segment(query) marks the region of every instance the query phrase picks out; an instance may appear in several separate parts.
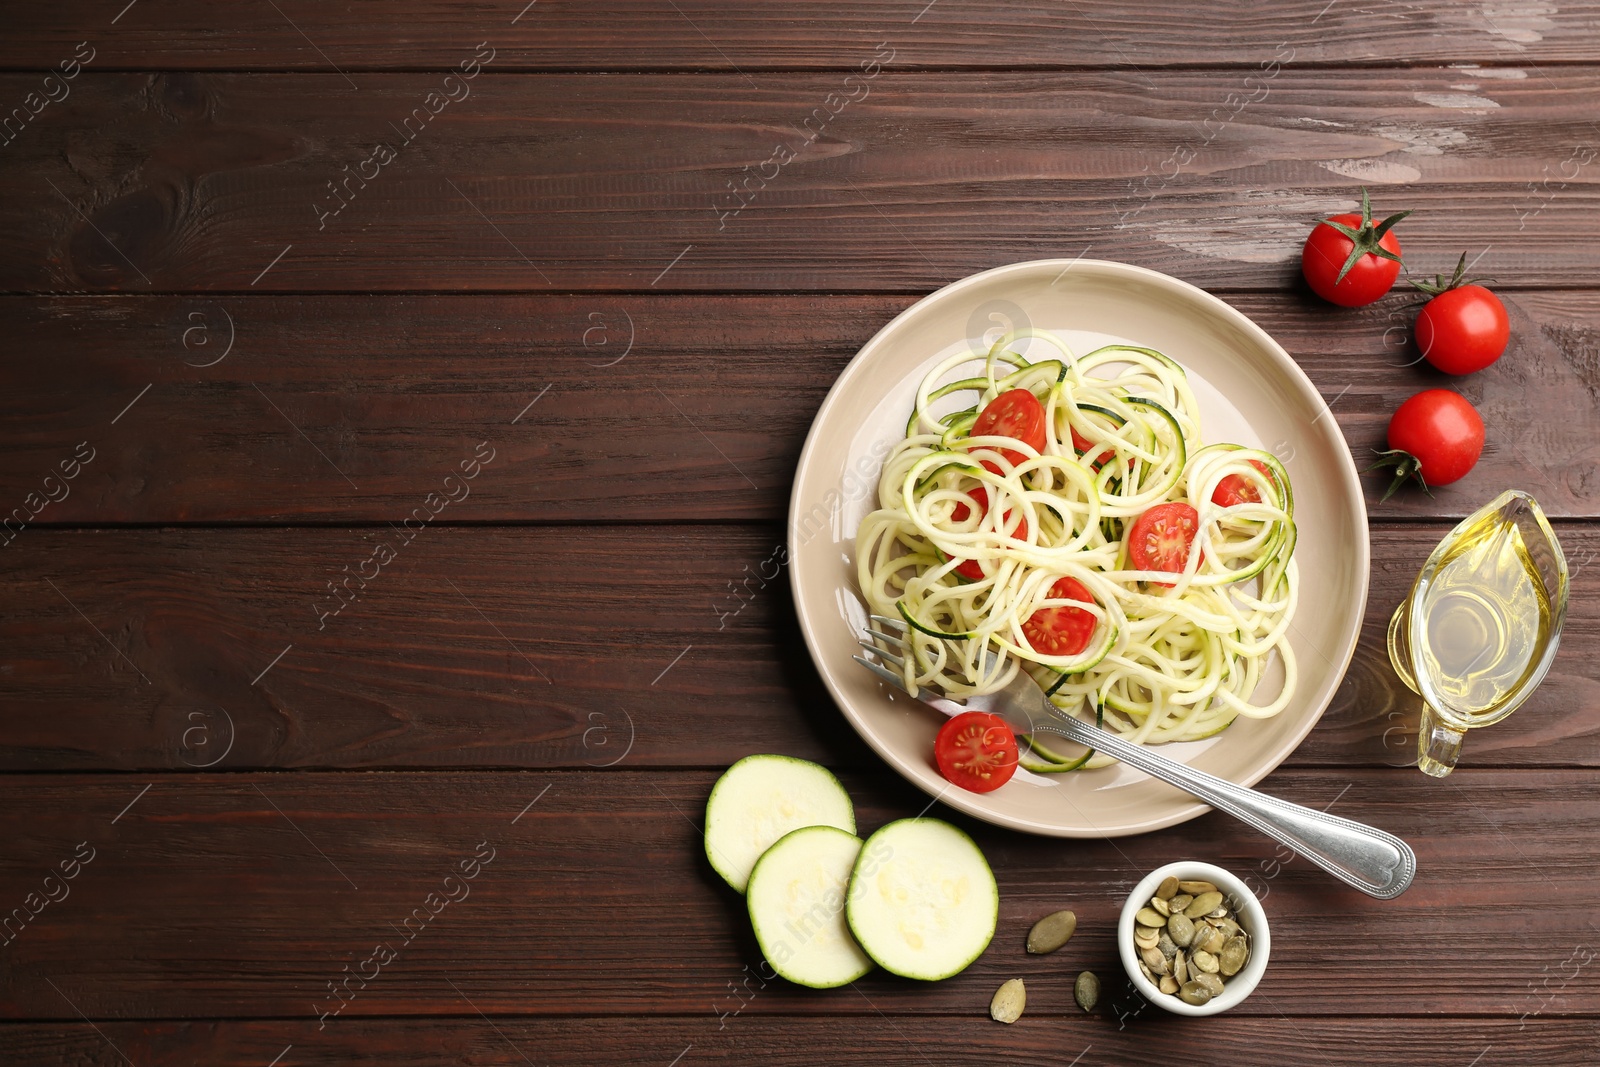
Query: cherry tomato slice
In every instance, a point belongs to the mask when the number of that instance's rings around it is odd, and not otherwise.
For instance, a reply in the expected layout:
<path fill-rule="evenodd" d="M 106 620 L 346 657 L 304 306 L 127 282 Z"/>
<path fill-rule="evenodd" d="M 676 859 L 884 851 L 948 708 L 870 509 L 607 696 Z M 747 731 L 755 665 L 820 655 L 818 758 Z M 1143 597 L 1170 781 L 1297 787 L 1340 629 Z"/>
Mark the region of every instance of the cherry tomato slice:
<path fill-rule="evenodd" d="M 964 561 L 955 568 L 955 572 L 968 580 L 975 581 L 981 580 L 985 576 L 980 562 L 975 559 L 969 559 Z M 981 508 L 980 515 L 987 513 L 988 499 L 986 487 L 978 486 L 967 492 Z M 1010 535 L 1024 540 L 1029 534 L 1028 521 L 1024 518 L 1017 522 L 1015 530 L 1009 530 Z M 957 504 L 952 513 L 952 520 L 959 522 L 964 521 L 970 516 L 970 509 L 964 504 Z M 1005 527 L 1009 528 L 1014 513 L 1008 509 L 1003 516 Z"/>
<path fill-rule="evenodd" d="M 1198 531 L 1199 517 L 1195 509 L 1187 503 L 1177 501 L 1155 505 L 1140 515 L 1133 523 L 1128 534 L 1129 555 L 1135 569 L 1181 573 L 1186 567 L 1193 541 Z"/>
<path fill-rule="evenodd" d="M 1224 507 L 1229 507 L 1244 503 L 1259 503 L 1261 499 L 1259 491 L 1254 483 L 1242 475 L 1229 475 L 1220 481 L 1212 496 L 1212 502 Z M 1260 461 L 1250 460 L 1250 464 L 1263 474 L 1271 478 L 1268 468 Z"/>
<path fill-rule="evenodd" d="M 942 776 L 955 785 L 973 792 L 984 793 L 997 789 L 1011 779 L 1018 764 L 1018 746 L 1013 732 L 1003 719 L 986 712 L 967 712 L 952 717 L 941 727 L 935 742 L 935 761 Z"/>
<path fill-rule="evenodd" d="M 1009 437 L 1028 445 L 1038 452 L 1042 452 L 1046 443 L 1044 408 L 1035 395 L 1027 389 L 1012 389 L 1000 394 L 984 408 L 973 425 L 970 435 L 974 437 L 991 436 Z M 1028 458 L 1021 453 L 1006 449 L 996 449 L 1014 466 L 1023 462 Z"/>
<path fill-rule="evenodd" d="M 1088 647 L 1098 619 L 1091 613 L 1082 609 L 1060 606 L 1037 609 L 1024 623 L 1023 630 L 1029 644 L 1039 653 L 1054 656 L 1072 656 L 1082 652 Z M 1076 579 L 1065 577 L 1055 582 L 1048 595 L 1054 599 L 1069 599 L 1089 603 L 1095 602 L 1088 590 Z"/>

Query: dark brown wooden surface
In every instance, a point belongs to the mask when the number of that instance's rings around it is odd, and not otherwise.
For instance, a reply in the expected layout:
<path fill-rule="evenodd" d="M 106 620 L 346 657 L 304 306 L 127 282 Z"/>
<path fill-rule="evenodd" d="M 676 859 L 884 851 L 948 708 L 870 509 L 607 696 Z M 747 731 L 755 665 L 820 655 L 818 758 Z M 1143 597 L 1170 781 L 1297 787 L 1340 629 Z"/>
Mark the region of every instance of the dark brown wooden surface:
<path fill-rule="evenodd" d="M 1600 870 L 1600 628 L 1593 561 L 1600 552 L 1599 9 L 1595 4 L 1222 3 L 1202 15 L 1147 0 L 742 4 L 731 0 L 209 4 L 114 0 L 105 6 L 21 5 L 1 34 L 0 258 L 0 506 L 36 512 L 5 545 L 0 632 L 0 918 L 0 1062 L 7 1064 L 692 1064 L 706 1062 L 943 1064 L 1195 1062 L 1197 1047 L 1239 1064 L 1577 1065 L 1600 1047 L 1600 930 L 1591 901 Z M 1428 385 L 1459 388 L 1489 423 L 1484 460 L 1458 485 L 1380 503 L 1368 476 L 1374 573 L 1361 646 L 1319 727 L 1264 787 L 1402 833 L 1422 861 L 1417 885 L 1389 904 L 1358 896 L 1219 815 L 1139 838 L 1077 843 L 1030 838 L 954 816 L 989 854 L 1002 890 L 996 943 L 958 979 L 926 986 L 876 975 L 833 993 L 765 983 L 741 904 L 703 861 L 698 819 L 717 771 L 750 751 L 784 751 L 838 768 L 868 829 L 926 804 L 849 730 L 804 653 L 784 575 L 744 598 L 733 589 L 780 544 L 793 469 L 812 415 L 842 366 L 883 323 L 937 286 L 1006 261 L 1081 254 L 1153 266 L 1217 292 L 1273 333 L 1311 376 L 1363 464 L 1399 401 Z M 1531 490 L 1551 511 L 1576 576 L 1563 649 L 1545 686 L 1508 724 L 1470 738 L 1464 767 L 1443 783 L 1409 770 L 1418 708 L 1387 666 L 1385 621 L 1448 522 L 1507 486 Z M 1258 992 L 1228 1016 L 1196 1021 L 1143 1010 L 1121 992 L 1109 929 L 1128 887 L 1150 867 L 1185 855 L 1247 874 L 1273 917 L 1273 962 Z M 1355 204 L 1366 183 L 1381 210 L 1417 209 L 1401 230 L 1413 272 L 1445 271 L 1464 250 L 1507 298 L 1513 348 L 1488 372 L 1452 381 L 1415 364 L 1409 295 L 1344 312 L 1313 299 L 1298 278 L 1298 243 L 1317 216 Z M 332 217 L 328 185 L 367 156 L 482 43 L 488 65 Z M 470 487 L 340 612 L 328 589 L 476 454 Z M 412 941 L 398 927 L 484 841 L 495 859 Z M 1063 905 L 1078 911 L 1081 932 L 1058 957 L 1028 958 L 1020 945 L 1033 919 Z M 339 1016 L 326 987 L 387 939 L 401 951 Z M 782 144 L 797 153 L 737 216 L 728 189 Z M 1029 1012 L 1011 1028 L 986 1018 L 994 987 L 1024 976 Z M 31 913 L 44 874 L 92 848 L 66 896 Z M 1094 1016 L 1072 1006 L 1072 978 L 1087 967 L 1108 981 Z M 64 497 L 43 504 L 44 478 L 86 454 Z M 819 106 L 865 85 L 812 139 Z"/>
<path fill-rule="evenodd" d="M 1358 206 L 1360 181 L 1375 183 L 1380 208 L 1414 207 L 1404 240 L 1418 271 L 1445 270 L 1465 248 L 1513 286 L 1569 285 L 1600 266 L 1600 199 L 1589 167 L 1562 164 L 1598 136 L 1592 124 L 1600 69 L 1555 67 L 1518 80 L 1441 67 L 1349 73 L 1290 67 L 1257 84 L 1241 72 L 897 73 L 848 84 L 840 72 L 752 75 L 505 75 L 490 69 L 450 88 L 439 72 L 373 75 L 355 92 L 336 74 L 79 74 L 66 101 L 46 108 L 10 145 L 0 189 L 0 290 L 518 290 L 928 290 L 970 272 L 1018 260 L 1083 253 L 1135 261 L 1207 286 L 1291 289 L 1305 219 Z M 469 96 L 439 108 L 406 145 L 398 126 L 434 92 Z M 0 99 L 22 98 L 41 82 L 37 74 L 0 75 Z M 756 184 L 780 143 L 796 156 L 757 191 Z M 737 217 L 725 218 L 749 166 L 754 199 Z M 399 151 L 393 162 L 358 173 L 382 141 Z M 1186 147 L 1195 157 L 1184 170 L 1165 162 Z M 84 143 L 85 129 L 107 138 L 98 150 Z"/>

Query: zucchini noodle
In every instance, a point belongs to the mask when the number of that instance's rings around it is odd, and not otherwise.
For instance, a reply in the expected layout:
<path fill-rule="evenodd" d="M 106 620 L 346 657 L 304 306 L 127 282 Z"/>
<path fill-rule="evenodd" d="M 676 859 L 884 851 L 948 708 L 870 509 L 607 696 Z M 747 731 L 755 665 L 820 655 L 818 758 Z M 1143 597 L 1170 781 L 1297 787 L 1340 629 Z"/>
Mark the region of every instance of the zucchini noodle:
<path fill-rule="evenodd" d="M 1202 444 L 1197 404 L 1180 365 L 1156 350 L 1111 344 L 1077 358 L 1054 333 L 1029 328 L 1004 335 L 988 349 L 972 349 L 942 360 L 920 383 L 904 440 L 887 455 L 878 485 L 878 508 L 863 519 L 855 545 L 859 586 L 873 612 L 908 622 L 903 674 L 910 692 L 929 685 L 957 699 L 996 692 L 1024 670 L 1047 690 L 1055 706 L 1140 744 L 1195 740 L 1217 734 L 1240 716 L 1264 718 L 1278 714 L 1293 696 L 1298 671 L 1286 635 L 1297 601 L 1293 499 L 1287 472 L 1272 453 L 1235 444 Z M 1126 531 L 1151 506 L 1182 501 L 1198 512 L 1198 526 L 1182 573 L 1135 569 Z M 1041 452 L 1012 437 L 970 435 L 980 413 L 1000 393 L 1028 389 L 1044 406 L 1045 446 Z M 1094 616 L 1094 633 L 1078 655 L 1051 655 L 1035 650 L 1023 628 L 1034 612 L 1053 607 L 1076 607 Z M 1275 649 L 1283 664 L 1284 682 L 1274 700 L 1256 704 L 1255 692 Z M 1034 743 L 1034 752 L 1064 768 L 1105 765 L 1110 759 L 1057 756 Z M 1094 602 L 1052 597 L 1054 584 L 1065 577 L 1081 583 Z M 1212 501 L 1220 482 L 1232 476 L 1244 499 L 1229 507 Z M 1031 363 L 1021 352 L 1042 348 L 1052 357 Z"/>

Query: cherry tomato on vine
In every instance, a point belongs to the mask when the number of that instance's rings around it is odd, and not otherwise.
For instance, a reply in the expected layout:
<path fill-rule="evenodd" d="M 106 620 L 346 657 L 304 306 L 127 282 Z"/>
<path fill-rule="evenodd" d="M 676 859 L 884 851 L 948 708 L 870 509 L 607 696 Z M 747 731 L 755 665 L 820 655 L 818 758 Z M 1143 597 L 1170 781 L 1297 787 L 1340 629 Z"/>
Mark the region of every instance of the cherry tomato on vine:
<path fill-rule="evenodd" d="M 1392 467 L 1396 476 L 1382 499 L 1386 500 L 1406 481 L 1414 478 L 1426 489 L 1431 485 L 1447 485 L 1460 479 L 1472 469 L 1480 457 L 1485 439 L 1484 424 L 1476 409 L 1464 398 L 1450 389 L 1429 389 L 1418 393 L 1403 403 L 1392 416 L 1387 433 L 1389 451 L 1382 453 L 1378 467 Z"/>
<path fill-rule="evenodd" d="M 1463 280 L 1466 256 L 1464 252 L 1449 282 L 1440 276 L 1433 283 L 1413 282 L 1417 288 L 1432 297 L 1419 313 L 1415 327 L 1415 335 L 1419 349 L 1430 364 L 1447 374 L 1462 375 L 1473 373 L 1494 363 L 1504 352 L 1510 336 L 1509 319 L 1504 305 L 1495 294 L 1470 279 Z"/>
<path fill-rule="evenodd" d="M 1023 623 L 1023 631 L 1030 645 L 1040 653 L 1053 656 L 1068 656 L 1080 654 L 1088 647 L 1097 622 L 1096 616 L 1083 609 L 1061 606 L 1039 608 Z M 1054 582 L 1048 596 L 1053 599 L 1068 599 L 1093 604 L 1093 597 L 1082 583 L 1072 578 L 1064 577 Z"/>
<path fill-rule="evenodd" d="M 973 792 L 984 793 L 997 789 L 1011 779 L 1018 765 L 1018 747 L 1014 733 L 1004 720 L 988 712 L 966 712 L 948 719 L 938 732 L 934 750 L 935 760 L 941 775 L 953 784 Z"/>
<path fill-rule="evenodd" d="M 1130 559 L 1135 569 L 1181 573 L 1186 567 L 1193 541 L 1198 531 L 1199 517 L 1195 509 L 1185 502 L 1176 501 L 1155 505 L 1144 512 L 1133 522 L 1128 534 L 1128 547 Z"/>
<path fill-rule="evenodd" d="M 1036 452 L 1043 452 L 1046 442 L 1044 408 L 1036 396 L 1028 389 L 1012 389 L 998 395 L 980 412 L 969 434 L 974 437 L 993 436 L 1009 437 L 1028 445 Z M 1013 450 L 997 449 L 1013 466 L 1020 464 L 1028 457 Z"/>
<path fill-rule="evenodd" d="M 1395 213 L 1376 224 L 1372 223 L 1369 197 L 1364 187 L 1360 214 L 1340 214 L 1320 222 L 1307 238 L 1302 253 L 1302 272 L 1310 287 L 1321 297 L 1339 306 L 1354 307 L 1370 304 L 1389 292 L 1398 276 L 1401 266 L 1401 245 L 1391 229 L 1411 211 Z"/>

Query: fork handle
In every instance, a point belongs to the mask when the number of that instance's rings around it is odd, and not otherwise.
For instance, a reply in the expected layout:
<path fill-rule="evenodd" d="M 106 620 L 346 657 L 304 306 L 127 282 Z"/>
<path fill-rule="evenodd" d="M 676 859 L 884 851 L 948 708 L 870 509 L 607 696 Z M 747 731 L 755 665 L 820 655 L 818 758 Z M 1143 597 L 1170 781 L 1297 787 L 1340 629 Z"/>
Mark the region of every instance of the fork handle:
<path fill-rule="evenodd" d="M 1277 798 L 1225 780 L 1173 760 L 1099 728 L 1061 714 L 1046 700 L 1048 727 L 1043 727 L 1110 756 L 1186 791 L 1291 848 L 1348 885 L 1379 899 L 1392 899 L 1404 891 L 1413 881 L 1417 866 L 1415 853 L 1401 838 L 1382 830 Z"/>

